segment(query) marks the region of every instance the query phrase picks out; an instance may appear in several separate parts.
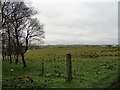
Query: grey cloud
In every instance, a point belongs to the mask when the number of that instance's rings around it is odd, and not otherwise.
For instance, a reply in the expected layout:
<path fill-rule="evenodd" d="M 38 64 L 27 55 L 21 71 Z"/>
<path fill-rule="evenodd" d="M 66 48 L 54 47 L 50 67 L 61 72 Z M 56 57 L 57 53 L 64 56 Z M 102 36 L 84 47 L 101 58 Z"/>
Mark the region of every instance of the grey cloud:
<path fill-rule="evenodd" d="M 117 8 L 117 3 L 109 2 L 86 2 L 88 3 L 75 2 L 72 0 L 71 1 L 73 2 L 66 1 L 68 2 L 56 2 L 53 0 L 55 2 L 40 2 L 39 1 L 36 3 L 35 4 L 37 9 L 38 7 L 39 11 L 41 11 L 40 15 L 36 16 L 45 24 L 44 30 L 46 31 L 46 36 L 45 43 L 62 43 L 60 42 L 68 43 L 68 42 L 72 44 L 73 43 L 78 43 L 83 42 L 96 44 L 96 43 L 100 44 L 105 43 L 117 43 L 118 32 L 117 27 L 118 27 Z M 40 3 L 39 4 L 38 6 L 38 2 Z"/>

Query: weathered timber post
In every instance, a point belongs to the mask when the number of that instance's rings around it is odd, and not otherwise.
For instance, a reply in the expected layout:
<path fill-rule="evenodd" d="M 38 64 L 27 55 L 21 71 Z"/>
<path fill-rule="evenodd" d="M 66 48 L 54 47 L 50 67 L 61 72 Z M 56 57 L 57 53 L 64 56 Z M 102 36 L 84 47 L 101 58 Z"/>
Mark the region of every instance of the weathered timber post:
<path fill-rule="evenodd" d="M 72 81 L 72 67 L 71 58 L 71 54 L 67 54 L 66 56 L 66 60 L 67 70 L 67 76 L 66 81 L 69 81 L 67 82 Z"/>
<path fill-rule="evenodd" d="M 44 72 L 44 63 L 42 59 L 42 75 Z"/>
<path fill-rule="evenodd" d="M 53 59 L 55 62 L 55 57 Z"/>

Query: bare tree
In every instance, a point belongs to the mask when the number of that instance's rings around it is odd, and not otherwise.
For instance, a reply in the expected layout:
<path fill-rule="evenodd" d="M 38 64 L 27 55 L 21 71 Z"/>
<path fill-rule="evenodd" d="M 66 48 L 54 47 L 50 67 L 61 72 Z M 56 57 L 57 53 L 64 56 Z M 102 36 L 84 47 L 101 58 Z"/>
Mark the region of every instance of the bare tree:
<path fill-rule="evenodd" d="M 41 38 L 44 38 L 43 24 L 40 24 L 38 20 L 35 18 L 29 18 L 27 21 L 27 25 L 23 28 L 25 29 L 24 32 L 21 33 L 21 38 L 22 36 L 21 41 L 25 47 L 23 51 L 25 51 L 22 53 L 25 53 L 28 49 L 28 48 L 32 41 L 34 43 L 36 41 L 41 42 L 42 41 Z"/>
<path fill-rule="evenodd" d="M 8 52 L 9 52 L 8 54 L 9 56 L 13 53 L 17 56 L 16 63 L 18 62 L 18 54 L 20 54 L 22 59 L 23 65 L 23 67 L 26 67 L 26 64 L 24 56 L 25 53 L 28 49 L 29 44 L 32 40 L 33 43 L 36 39 L 37 40 L 41 41 L 41 37 L 42 39 L 44 34 L 43 28 L 43 24 L 42 26 L 36 18 L 32 18 L 33 15 L 37 14 L 37 11 L 33 10 L 34 9 L 29 7 L 23 2 L 4 2 L 2 6 L 2 21 L 3 21 L 2 25 L 2 29 L 4 29 L 5 28 L 7 32 L 8 36 L 8 43 L 7 48 L 8 46 Z M 15 47 L 15 52 L 12 52 L 13 50 L 10 49 L 11 46 L 9 45 L 13 45 Z"/>

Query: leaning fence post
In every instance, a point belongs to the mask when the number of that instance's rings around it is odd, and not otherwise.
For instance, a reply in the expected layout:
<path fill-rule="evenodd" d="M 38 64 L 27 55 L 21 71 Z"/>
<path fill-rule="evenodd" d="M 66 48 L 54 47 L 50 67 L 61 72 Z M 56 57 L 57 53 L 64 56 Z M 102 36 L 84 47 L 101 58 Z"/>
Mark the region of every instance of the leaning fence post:
<path fill-rule="evenodd" d="M 67 76 L 66 81 L 71 81 L 72 79 L 72 65 L 71 58 L 71 54 L 67 54 L 66 56 L 66 60 L 67 70 Z"/>

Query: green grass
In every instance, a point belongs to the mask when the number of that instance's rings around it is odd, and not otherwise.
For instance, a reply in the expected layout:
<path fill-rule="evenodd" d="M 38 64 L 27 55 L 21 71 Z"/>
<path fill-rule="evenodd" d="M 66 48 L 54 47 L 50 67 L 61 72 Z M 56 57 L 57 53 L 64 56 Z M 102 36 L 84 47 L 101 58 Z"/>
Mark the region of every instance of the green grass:
<path fill-rule="evenodd" d="M 17 88 L 64 88 L 101 88 L 110 87 L 113 83 L 117 81 L 118 73 L 118 68 L 120 64 L 117 63 L 120 62 L 118 59 L 118 54 L 117 47 L 111 48 L 113 47 L 80 47 L 78 48 L 45 48 L 37 50 L 29 50 L 25 55 L 25 56 L 27 63 L 27 68 L 22 68 L 22 63 L 20 60 L 17 66 L 14 62 L 11 64 L 10 65 L 8 61 L 4 61 L 3 64 L 3 88 L 10 88 L 8 87 Z M 64 81 L 66 80 L 66 58 L 65 58 L 67 53 L 71 53 L 72 55 L 72 67 L 73 81 L 68 83 L 68 82 Z M 41 72 L 42 60 L 44 63 L 44 74 L 41 74 Z M 11 73 L 11 69 L 16 69 L 12 72 Z M 30 81 L 32 78 L 33 82 Z"/>

